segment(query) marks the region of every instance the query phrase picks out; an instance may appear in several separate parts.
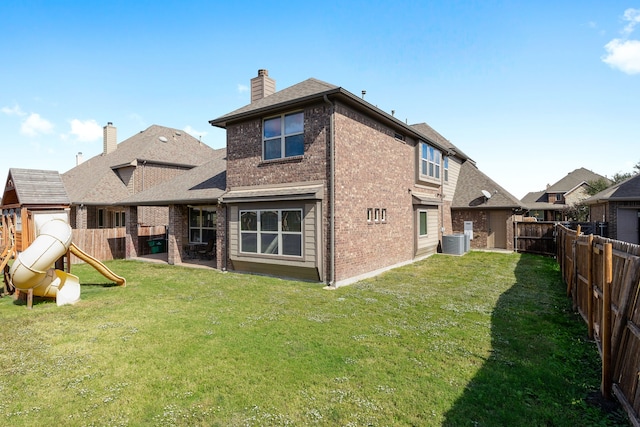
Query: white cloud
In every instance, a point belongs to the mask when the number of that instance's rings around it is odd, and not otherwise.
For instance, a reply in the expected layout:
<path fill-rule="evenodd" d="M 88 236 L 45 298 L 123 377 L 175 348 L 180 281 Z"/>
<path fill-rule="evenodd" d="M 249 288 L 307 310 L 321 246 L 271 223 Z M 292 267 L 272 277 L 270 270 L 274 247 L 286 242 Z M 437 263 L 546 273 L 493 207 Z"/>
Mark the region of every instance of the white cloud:
<path fill-rule="evenodd" d="M 623 17 L 624 20 L 629 22 L 623 30 L 623 34 L 630 35 L 634 30 L 636 25 L 640 23 L 640 9 L 628 8 L 630 9 L 625 10 Z"/>
<path fill-rule="evenodd" d="M 629 8 L 624 11 L 623 19 L 629 23 L 622 29 L 623 38 L 615 38 L 605 45 L 606 55 L 602 57 L 602 61 L 614 68 L 619 70 L 627 74 L 636 74 L 640 73 L 640 40 L 630 40 L 627 38 L 634 30 L 636 25 L 640 24 L 640 9 Z"/>
<path fill-rule="evenodd" d="M 188 133 L 192 136 L 199 139 L 205 136 L 209 133 L 205 131 L 200 131 L 196 130 L 189 125 L 188 125 L 183 128 L 184 131 Z"/>
<path fill-rule="evenodd" d="M 239 84 L 238 83 L 237 89 L 239 93 L 244 93 L 249 91 L 249 87 L 247 85 Z"/>
<path fill-rule="evenodd" d="M 628 74 L 635 74 L 640 73 L 640 40 L 628 40 L 614 39 L 604 46 L 608 54 L 601 59 L 612 67 Z"/>
<path fill-rule="evenodd" d="M 15 107 L 3 107 L 0 111 L 5 114 L 9 115 L 24 116 L 26 115 L 17 104 L 13 106 Z"/>
<path fill-rule="evenodd" d="M 102 137 L 103 133 L 102 127 L 93 119 L 82 121 L 78 119 L 74 119 L 70 121 L 71 129 L 70 133 L 76 137 L 78 141 L 83 142 L 88 142 L 98 140 Z"/>
<path fill-rule="evenodd" d="M 21 123 L 21 133 L 28 136 L 33 137 L 37 136 L 40 134 L 49 134 L 53 132 L 53 124 L 49 121 L 40 117 L 40 115 L 36 113 L 32 113 Z"/>

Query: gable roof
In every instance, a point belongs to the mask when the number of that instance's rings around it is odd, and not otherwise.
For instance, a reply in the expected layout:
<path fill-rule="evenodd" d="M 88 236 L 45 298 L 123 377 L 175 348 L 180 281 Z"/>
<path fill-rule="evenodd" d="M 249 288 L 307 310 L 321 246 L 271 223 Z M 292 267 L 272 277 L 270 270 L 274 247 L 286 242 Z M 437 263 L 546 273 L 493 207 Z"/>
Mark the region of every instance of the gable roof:
<path fill-rule="evenodd" d="M 595 181 L 600 179 L 604 179 L 608 181 L 608 179 L 585 168 L 579 168 L 569 173 L 564 177 L 546 189 L 546 193 L 567 193 L 584 183 L 591 181 Z"/>
<path fill-rule="evenodd" d="M 416 138 L 427 141 L 446 152 L 453 148 L 457 156 L 464 160 L 470 160 L 468 156 L 459 150 L 443 137 L 425 123 L 411 126 L 371 104 L 341 87 L 314 78 L 310 78 L 301 82 L 272 94 L 217 118 L 209 121 L 212 126 L 226 128 L 229 123 L 253 118 L 282 109 L 291 109 L 300 107 L 311 102 L 326 101 L 330 99 L 337 99 L 356 108 L 366 111 L 376 116 L 377 120 Z"/>
<path fill-rule="evenodd" d="M 69 205 L 70 201 L 58 171 L 46 170 L 25 169 L 11 168 L 9 171 L 2 200 L 2 205 L 16 204 L 23 205 Z"/>
<path fill-rule="evenodd" d="M 592 196 L 583 202 L 590 205 L 593 204 L 614 201 L 640 201 L 640 174 L 637 174 Z"/>
<path fill-rule="evenodd" d="M 524 207 L 518 199 L 478 169 L 476 165 L 471 162 L 464 162 L 461 167 L 452 203 L 452 209 L 458 208 L 459 209 L 516 209 Z M 492 196 L 488 199 L 484 196 L 482 190 L 488 191 Z"/>
<path fill-rule="evenodd" d="M 465 154 L 457 147 L 438 132 L 426 123 L 422 122 L 422 123 L 413 124 L 411 127 L 425 136 L 428 141 L 437 143 L 446 149 L 444 153 L 454 153 L 463 158 L 470 160 L 468 156 Z"/>
<path fill-rule="evenodd" d="M 215 158 L 204 164 L 196 167 L 172 179 L 129 197 L 118 203 L 124 205 L 136 205 L 163 206 L 173 204 L 204 203 L 216 204 L 220 196 L 226 191 L 226 148 L 215 150 Z"/>
<path fill-rule="evenodd" d="M 152 125 L 148 128 L 119 143 L 114 151 L 110 153 L 97 155 L 64 173 L 62 178 L 72 203 L 81 204 L 108 205 L 129 197 L 131 194 L 125 183 L 118 177 L 118 169 L 129 167 L 134 167 L 143 162 L 179 166 L 188 169 L 206 162 L 214 158 L 213 149 L 185 132 L 180 130 L 156 125 Z"/>
<path fill-rule="evenodd" d="M 521 202 L 527 209 L 532 210 L 561 210 L 567 206 L 564 204 L 551 203 L 547 201 L 547 192 L 544 190 L 540 191 L 527 193 L 521 200 Z"/>

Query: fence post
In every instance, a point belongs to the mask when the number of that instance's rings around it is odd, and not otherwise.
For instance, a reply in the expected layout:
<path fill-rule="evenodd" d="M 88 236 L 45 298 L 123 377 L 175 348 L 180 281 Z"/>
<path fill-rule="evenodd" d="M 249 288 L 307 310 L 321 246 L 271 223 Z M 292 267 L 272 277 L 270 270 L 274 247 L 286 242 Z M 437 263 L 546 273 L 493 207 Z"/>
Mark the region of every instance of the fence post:
<path fill-rule="evenodd" d="M 607 242 L 604 246 L 603 285 L 603 294 L 602 335 L 602 383 L 601 385 L 603 397 L 608 400 L 611 399 L 612 384 L 611 367 L 611 335 L 612 331 L 611 318 L 611 295 L 612 273 L 612 244 Z"/>
<path fill-rule="evenodd" d="M 594 337 L 594 316 L 593 301 L 594 297 L 593 286 L 593 254 L 594 250 L 593 243 L 594 239 L 593 234 L 590 234 L 588 240 L 587 270 L 587 312 L 588 334 L 589 339 L 592 340 Z"/>

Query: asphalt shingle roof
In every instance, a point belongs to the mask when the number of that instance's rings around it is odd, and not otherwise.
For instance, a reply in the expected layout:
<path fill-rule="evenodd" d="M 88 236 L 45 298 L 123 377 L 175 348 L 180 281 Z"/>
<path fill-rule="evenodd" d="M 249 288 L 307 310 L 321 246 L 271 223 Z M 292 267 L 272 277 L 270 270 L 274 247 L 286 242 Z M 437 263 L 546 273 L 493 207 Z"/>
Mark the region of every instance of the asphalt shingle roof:
<path fill-rule="evenodd" d="M 226 149 L 217 149 L 215 153 L 215 158 L 204 164 L 196 167 L 168 181 L 136 194 L 120 202 L 124 205 L 147 205 L 160 206 L 174 204 L 203 203 L 217 203 L 218 198 L 226 191 Z"/>
<path fill-rule="evenodd" d="M 200 165 L 207 162 L 215 157 L 213 149 L 185 132 L 180 130 L 156 125 L 152 125 L 148 128 L 118 144 L 117 149 L 108 154 L 100 154 L 93 157 L 64 173 L 62 179 L 72 204 L 113 204 L 132 195 L 118 175 L 116 169 L 125 165 L 135 165 L 139 162 L 145 162 L 173 165 L 179 165 L 189 168 Z"/>
<path fill-rule="evenodd" d="M 566 193 L 585 182 L 594 181 L 601 179 L 606 179 L 606 178 L 585 168 L 579 168 L 569 173 L 564 177 L 549 187 L 546 191 L 548 193 Z"/>
<path fill-rule="evenodd" d="M 467 161 L 462 164 L 458 179 L 454 196 L 452 202 L 452 208 L 502 209 L 509 208 L 522 208 L 523 206 L 518 199 L 483 173 L 471 162 Z M 488 199 L 484 196 L 482 190 L 488 191 L 492 196 Z"/>
<path fill-rule="evenodd" d="M 402 129 L 407 133 L 411 133 L 422 139 L 430 141 L 445 151 L 452 149 L 462 159 L 466 160 L 470 158 L 424 122 L 410 126 L 341 87 L 314 78 L 310 78 L 301 82 L 246 105 L 229 113 L 209 121 L 211 125 L 224 128 L 231 122 L 263 114 L 277 109 L 292 108 L 314 100 L 321 99 L 325 96 L 339 96 L 351 104 L 377 114 L 380 120 Z"/>
<path fill-rule="evenodd" d="M 593 204 L 608 201 L 640 201 L 640 174 L 633 176 L 594 195 L 584 201 L 587 204 Z"/>
<path fill-rule="evenodd" d="M 7 179 L 12 180 L 19 204 L 24 205 L 69 205 L 70 201 L 58 171 L 46 170 L 25 169 L 11 168 Z M 7 202 L 3 197 L 3 204 Z"/>

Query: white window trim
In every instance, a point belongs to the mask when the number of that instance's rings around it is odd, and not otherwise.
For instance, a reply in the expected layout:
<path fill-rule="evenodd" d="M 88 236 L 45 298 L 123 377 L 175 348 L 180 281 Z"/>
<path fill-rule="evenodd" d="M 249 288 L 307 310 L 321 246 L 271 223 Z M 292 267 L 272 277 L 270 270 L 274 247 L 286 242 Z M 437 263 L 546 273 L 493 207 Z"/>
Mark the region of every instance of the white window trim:
<path fill-rule="evenodd" d="M 423 238 L 429 236 L 429 219 L 428 210 L 420 209 L 416 212 L 418 212 L 417 221 L 417 233 L 419 238 Z M 421 225 L 420 220 L 421 214 L 424 213 L 425 215 L 426 221 L 425 234 L 421 234 L 420 225 Z"/>
<path fill-rule="evenodd" d="M 302 208 L 282 208 L 280 209 L 246 209 L 238 211 L 238 231 L 239 235 L 238 248 L 239 253 L 244 255 L 261 256 L 274 256 L 300 259 L 304 257 L 304 213 Z M 282 231 L 282 211 L 296 211 L 300 212 L 301 224 L 301 230 L 298 232 Z M 300 255 L 290 255 L 282 253 L 283 248 L 282 235 L 300 235 Z M 269 234 L 273 234 L 277 233 L 278 245 L 278 254 L 261 253 L 261 233 Z M 278 216 L 278 231 L 261 231 L 261 212 L 277 212 Z M 256 231 L 242 230 L 241 219 L 244 212 L 255 212 L 257 222 Z M 249 234 L 256 234 L 256 252 L 245 252 L 242 247 L 242 233 Z"/>
<path fill-rule="evenodd" d="M 420 141 L 419 148 L 419 172 L 420 176 L 428 178 L 428 179 L 440 181 L 442 178 L 442 163 L 443 155 L 441 151 L 435 147 L 425 142 Z M 429 159 L 429 151 L 431 148 L 434 152 L 434 158 L 437 152 L 439 158 L 439 162 Z M 429 166 L 431 163 L 433 165 L 434 175 L 429 174 Z M 427 150 L 426 157 L 423 154 L 423 148 L 425 145 Z M 423 163 L 426 163 L 426 173 L 423 172 Z"/>
<path fill-rule="evenodd" d="M 125 227 L 126 223 L 125 222 L 125 211 L 123 210 L 119 210 L 117 211 L 113 211 L 112 214 L 112 223 L 114 228 L 118 228 Z"/>

